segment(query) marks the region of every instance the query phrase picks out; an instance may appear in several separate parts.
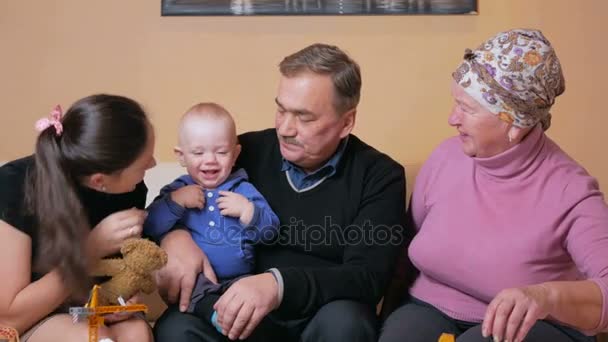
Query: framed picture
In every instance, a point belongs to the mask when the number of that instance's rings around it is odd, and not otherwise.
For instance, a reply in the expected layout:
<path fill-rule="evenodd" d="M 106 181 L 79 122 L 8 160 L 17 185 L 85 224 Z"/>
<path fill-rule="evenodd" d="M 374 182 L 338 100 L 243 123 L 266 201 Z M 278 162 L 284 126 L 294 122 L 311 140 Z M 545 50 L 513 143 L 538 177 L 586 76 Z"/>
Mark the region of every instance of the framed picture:
<path fill-rule="evenodd" d="M 420 14 L 477 14 L 477 0 L 161 0 L 162 16 L 198 16 L 219 15 L 223 16 L 240 15 L 369 15 L 397 15 Z"/>

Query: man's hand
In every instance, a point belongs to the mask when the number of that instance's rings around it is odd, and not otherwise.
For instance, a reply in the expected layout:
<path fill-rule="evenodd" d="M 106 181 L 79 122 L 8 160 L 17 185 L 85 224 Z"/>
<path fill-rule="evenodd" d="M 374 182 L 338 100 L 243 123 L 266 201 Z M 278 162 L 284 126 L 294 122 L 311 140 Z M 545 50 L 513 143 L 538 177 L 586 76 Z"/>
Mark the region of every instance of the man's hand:
<path fill-rule="evenodd" d="M 181 206 L 185 208 L 196 208 L 200 209 L 204 208 L 205 202 L 205 198 L 203 193 L 203 189 L 197 183 L 192 185 L 185 186 L 173 191 L 170 195 L 172 200 Z"/>
<path fill-rule="evenodd" d="M 240 194 L 234 192 L 226 191 L 219 191 L 220 196 L 217 200 L 218 208 L 221 209 L 220 213 L 225 216 L 239 218 L 241 223 L 245 225 L 249 225 L 253 217 L 254 209 L 253 203 L 250 202 L 247 198 Z"/>
<path fill-rule="evenodd" d="M 156 273 L 156 280 L 159 293 L 168 304 L 177 302 L 179 295 L 179 307 L 182 312 L 186 310 L 190 302 L 191 296 L 198 274 L 202 272 L 211 281 L 217 283 L 217 278 L 211 266 L 207 257 L 204 253 L 194 242 L 190 234 L 186 230 L 177 229 L 167 234 L 161 242 L 161 246 L 168 254 L 168 264 Z"/>
<path fill-rule="evenodd" d="M 534 324 L 539 320 L 545 319 L 549 315 L 552 310 L 551 297 L 548 288 L 540 284 L 521 288 L 512 288 L 501 291 L 492 301 L 488 306 L 482 326 L 482 336 L 487 337 L 492 336 L 495 341 L 523 341 L 526 336 Z"/>
<path fill-rule="evenodd" d="M 262 274 L 246 277 L 239 280 L 229 287 L 216 303 L 214 307 L 218 314 L 218 323 L 222 329 L 222 333 L 227 336 L 232 340 L 238 339 L 247 339 L 263 318 L 270 312 L 278 307 L 278 285 L 273 275 L 269 273 Z"/>

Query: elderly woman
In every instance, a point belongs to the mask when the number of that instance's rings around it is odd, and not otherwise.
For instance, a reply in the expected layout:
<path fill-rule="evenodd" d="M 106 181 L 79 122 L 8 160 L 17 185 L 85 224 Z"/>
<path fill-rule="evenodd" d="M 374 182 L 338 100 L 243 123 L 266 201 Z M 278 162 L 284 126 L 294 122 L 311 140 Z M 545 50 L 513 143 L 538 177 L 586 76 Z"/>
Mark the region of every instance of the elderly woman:
<path fill-rule="evenodd" d="M 421 170 L 412 193 L 411 214 L 417 232 L 409 247 L 409 257 L 420 273 L 411 290 L 409 300 L 389 316 L 385 323 L 380 341 L 436 341 L 442 333 L 455 334 L 458 341 L 595 341 L 589 336 L 608 327 L 608 209 L 596 181 L 544 133 L 550 126 L 550 110 L 555 100 L 564 90 L 564 81 L 559 61 L 549 41 L 537 30 L 513 30 L 497 34 L 473 51 L 467 50 L 462 63 L 455 73 L 451 89 L 455 102 L 448 121 L 458 132 L 458 136 L 446 140 L 432 154 Z"/>

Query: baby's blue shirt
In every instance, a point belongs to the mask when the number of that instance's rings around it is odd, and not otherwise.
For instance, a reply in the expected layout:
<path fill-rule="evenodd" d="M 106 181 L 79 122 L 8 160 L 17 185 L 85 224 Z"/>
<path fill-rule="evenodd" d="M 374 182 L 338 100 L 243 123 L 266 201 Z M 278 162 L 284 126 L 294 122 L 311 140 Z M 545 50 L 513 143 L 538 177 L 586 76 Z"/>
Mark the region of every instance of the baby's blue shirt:
<path fill-rule="evenodd" d="M 252 184 L 248 182 L 248 177 L 244 169 L 239 169 L 230 175 L 226 181 L 215 189 L 211 190 L 204 190 L 205 204 L 204 209 L 192 208 L 188 209 L 181 206 L 172 200 L 170 194 L 181 187 L 196 184 L 189 175 L 184 175 L 162 188 L 159 195 L 148 208 L 148 216 L 144 225 L 144 233 L 157 240 L 177 225 L 185 227 L 191 234 L 195 242 L 206 254 L 219 280 L 230 279 L 240 275 L 252 273 L 254 265 L 254 245 L 258 243 L 270 243 L 278 236 L 279 221 L 267 202 Z M 250 224 L 245 226 L 236 218 L 221 215 L 216 203 L 219 196 L 219 191 L 229 191 L 241 194 L 254 204 L 254 213 Z"/>

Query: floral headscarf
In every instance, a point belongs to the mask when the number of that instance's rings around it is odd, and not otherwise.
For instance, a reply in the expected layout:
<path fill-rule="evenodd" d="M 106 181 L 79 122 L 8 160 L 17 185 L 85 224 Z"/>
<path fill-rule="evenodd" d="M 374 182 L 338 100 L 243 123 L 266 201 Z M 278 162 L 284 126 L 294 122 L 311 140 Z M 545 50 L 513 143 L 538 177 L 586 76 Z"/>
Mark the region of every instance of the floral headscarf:
<path fill-rule="evenodd" d="M 548 129 L 550 125 L 551 115 L 549 111 L 557 96 L 561 95 L 565 89 L 564 79 L 559 61 L 550 43 L 540 31 L 528 29 L 515 29 L 508 31 L 502 32 L 491 38 L 474 50 L 466 49 L 463 62 L 453 74 L 453 78 L 472 97 L 492 112 L 498 115 L 500 119 L 522 128 L 533 126 L 540 122 L 544 130 Z"/>

